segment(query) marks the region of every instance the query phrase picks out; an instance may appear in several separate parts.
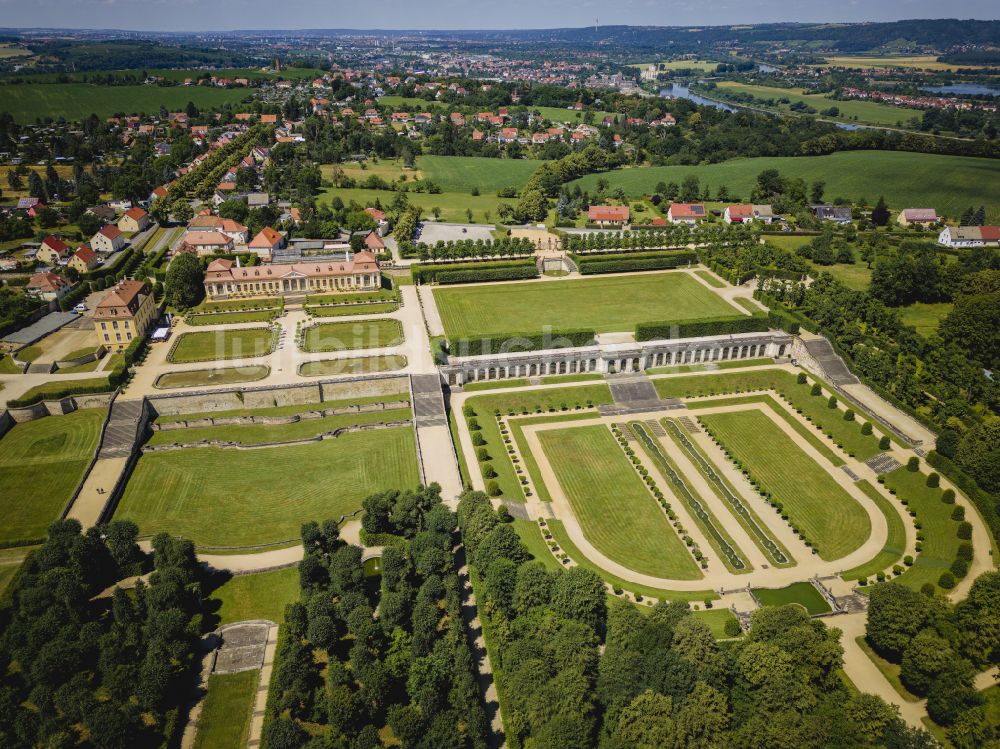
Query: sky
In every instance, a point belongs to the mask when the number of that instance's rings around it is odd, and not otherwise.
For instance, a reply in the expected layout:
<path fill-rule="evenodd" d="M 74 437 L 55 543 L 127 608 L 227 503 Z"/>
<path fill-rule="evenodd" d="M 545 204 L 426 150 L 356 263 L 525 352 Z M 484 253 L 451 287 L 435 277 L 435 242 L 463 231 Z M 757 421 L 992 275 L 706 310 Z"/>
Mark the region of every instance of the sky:
<path fill-rule="evenodd" d="M 716 25 L 784 21 L 811 22 L 878 21 L 939 17 L 994 19 L 1000 17 L 997 0 L 954 0 L 943 7 L 938 0 L 843 0 L 837 4 L 824 0 L 713 0 L 615 0 L 505 0 L 496 3 L 479 0 L 379 0 L 365 3 L 327 0 L 0 0 L 0 27 L 40 27 L 191 31 L 246 29 L 372 28 L 391 29 L 490 29 L 572 27 L 601 25 Z"/>

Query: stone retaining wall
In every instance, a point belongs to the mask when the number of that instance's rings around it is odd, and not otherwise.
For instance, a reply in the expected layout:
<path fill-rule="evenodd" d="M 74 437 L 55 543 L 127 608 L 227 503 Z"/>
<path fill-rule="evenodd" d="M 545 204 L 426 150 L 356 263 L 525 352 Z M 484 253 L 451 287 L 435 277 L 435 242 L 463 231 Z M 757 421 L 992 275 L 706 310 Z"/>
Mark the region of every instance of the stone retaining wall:
<path fill-rule="evenodd" d="M 152 424 L 153 431 L 170 431 L 191 428 L 198 428 L 216 426 L 277 425 L 293 424 L 303 420 L 319 419 L 338 415 L 354 413 L 367 413 L 409 407 L 409 401 L 401 400 L 397 401 L 358 405 L 308 411 L 302 413 L 283 416 L 268 416 L 258 415 L 223 417 L 209 417 L 201 419 Z"/>
<path fill-rule="evenodd" d="M 144 445 L 141 449 L 143 453 L 161 452 L 204 447 L 231 448 L 242 450 L 248 450 L 313 443 L 328 439 L 334 439 L 345 433 L 397 427 L 411 425 L 410 419 L 401 421 L 383 422 L 343 427 L 311 437 L 292 440 L 275 441 L 259 443 L 240 443 L 232 441 L 216 440 L 204 440 L 197 442 L 179 444 L 149 445 Z"/>
<path fill-rule="evenodd" d="M 113 397 L 113 392 L 101 394 L 87 394 L 68 396 L 61 399 L 43 401 L 26 407 L 8 409 L 8 413 L 17 424 L 38 419 L 49 416 L 65 415 L 79 409 L 108 407 Z"/>
<path fill-rule="evenodd" d="M 59 360 L 55 361 L 55 366 L 56 370 L 66 369 L 90 363 L 95 361 L 102 357 L 106 352 L 105 346 L 99 345 L 95 350 L 83 355 L 69 359 Z"/>

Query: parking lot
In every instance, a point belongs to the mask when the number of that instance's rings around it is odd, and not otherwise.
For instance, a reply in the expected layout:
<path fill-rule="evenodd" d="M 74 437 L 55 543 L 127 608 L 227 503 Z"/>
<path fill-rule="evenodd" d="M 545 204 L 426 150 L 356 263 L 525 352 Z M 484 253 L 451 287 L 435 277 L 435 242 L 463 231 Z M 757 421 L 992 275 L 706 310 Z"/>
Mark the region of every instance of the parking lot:
<path fill-rule="evenodd" d="M 439 241 L 481 240 L 491 240 L 494 226 L 489 224 L 458 224 L 435 222 L 422 222 L 418 227 L 418 234 L 416 241 L 431 245 L 435 244 Z"/>

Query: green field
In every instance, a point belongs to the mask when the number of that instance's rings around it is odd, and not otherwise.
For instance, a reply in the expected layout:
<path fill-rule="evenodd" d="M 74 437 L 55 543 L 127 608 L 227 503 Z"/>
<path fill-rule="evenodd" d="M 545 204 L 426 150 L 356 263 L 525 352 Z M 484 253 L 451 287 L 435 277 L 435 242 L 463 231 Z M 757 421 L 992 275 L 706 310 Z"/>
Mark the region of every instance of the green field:
<path fill-rule="evenodd" d="M 57 519 L 87 467 L 96 450 L 105 413 L 104 409 L 83 409 L 64 416 L 52 416 L 15 425 L 0 441 L 0 506 L 6 519 L 0 527 L 0 543 L 44 538 L 48 526 Z"/>
<path fill-rule="evenodd" d="M 700 417 L 729 452 L 746 465 L 753 474 L 783 507 L 790 520 L 818 550 L 820 558 L 830 561 L 845 556 L 863 544 L 871 531 L 870 519 L 863 507 L 807 455 L 769 418 L 758 410 L 704 415 Z"/>
<path fill-rule="evenodd" d="M 299 366 L 299 375 L 306 377 L 359 374 L 398 370 L 404 368 L 407 364 L 406 357 L 397 355 L 392 356 L 351 358 L 324 360 L 306 362 Z"/>
<path fill-rule="evenodd" d="M 935 207 L 940 214 L 956 218 L 971 205 L 987 207 L 988 221 L 1000 221 L 1000 204 L 992 197 L 1000 193 L 1000 160 L 970 157 L 888 151 L 857 151 L 818 156 L 790 157 L 766 157 L 734 160 L 710 165 L 638 167 L 585 176 L 569 184 L 596 193 L 598 180 L 606 179 L 612 189 L 621 186 L 631 198 L 652 193 L 659 182 L 680 184 L 687 175 L 696 175 L 713 193 L 722 185 L 726 185 L 731 192 L 747 199 L 757 176 L 764 169 L 777 169 L 785 177 L 825 181 L 828 199 L 842 197 L 852 199 L 865 197 L 872 205 L 881 194 L 894 210 L 912 207 Z"/>
<path fill-rule="evenodd" d="M 797 604 L 803 607 L 811 615 L 827 613 L 831 611 L 831 607 L 819 592 L 812 584 L 805 582 L 798 582 L 781 589 L 767 589 L 761 588 L 753 589 L 753 592 L 760 601 L 763 606 L 780 606 L 792 604 Z"/>
<path fill-rule="evenodd" d="M 740 313 L 721 297 L 682 271 L 627 276 L 504 284 L 488 284 L 471 287 L 443 287 L 434 289 L 434 295 L 447 335 L 452 341 L 467 337 L 521 333 L 539 333 L 546 327 L 556 330 L 575 329 L 593 329 L 598 332 L 632 331 L 637 323 L 669 320 L 678 321 L 704 317 L 741 317 Z"/>
<path fill-rule="evenodd" d="M 914 68 L 938 71 L 955 70 L 976 67 L 971 65 L 963 65 L 941 62 L 933 55 L 889 56 L 864 56 L 845 55 L 841 56 L 828 56 L 824 59 L 826 64 L 846 67 L 861 68 L 883 67 L 888 68 Z"/>
<path fill-rule="evenodd" d="M 419 207 L 425 217 L 431 216 L 435 207 L 441 210 L 441 220 L 449 222 L 468 222 L 467 210 L 473 210 L 473 222 L 491 224 L 497 220 L 497 207 L 501 201 L 494 192 L 476 196 L 461 192 L 444 192 L 436 194 L 412 192 L 406 193 L 410 204 Z M 326 188 L 321 191 L 318 202 L 329 202 L 335 197 L 339 197 L 345 205 L 353 201 L 363 206 L 373 206 L 377 203 L 384 207 L 390 204 L 396 193 L 392 191 L 360 188 Z M 508 198 L 506 202 L 512 203 L 517 200 Z"/>
<path fill-rule="evenodd" d="M 246 746 L 249 737 L 250 725 L 259 679 L 259 671 L 254 669 L 235 673 L 213 674 L 209 677 L 206 695 L 199 720 L 194 749 L 241 749 Z"/>
<path fill-rule="evenodd" d="M 92 114 L 105 117 L 117 114 L 157 113 L 161 105 L 172 111 L 182 110 L 190 101 L 200 108 L 209 108 L 242 101 L 249 96 L 248 90 L 204 87 L 126 85 L 122 86 L 102 86 L 80 83 L 34 83 L 6 85 L 2 90 L 3 103 L 1 111 L 8 111 L 19 123 L 31 123 L 40 118 L 66 119 L 71 121 L 80 120 Z"/>
<path fill-rule="evenodd" d="M 266 378 L 270 373 L 270 367 L 265 365 L 202 370 L 190 370 L 164 373 L 157 378 L 155 386 L 159 388 L 173 388 L 218 385 L 234 384 L 257 381 Z"/>
<path fill-rule="evenodd" d="M 403 341 L 403 334 L 400 322 L 394 319 L 373 319 L 355 322 L 319 323 L 305 329 L 301 349 L 307 352 L 322 352 L 386 347 L 397 345 Z"/>
<path fill-rule="evenodd" d="M 283 620 L 285 605 L 298 600 L 300 592 L 297 566 L 279 570 L 231 577 L 213 591 L 208 599 L 209 606 L 218 601 L 218 626 L 251 619 L 266 619 L 280 624 Z"/>
<path fill-rule="evenodd" d="M 879 554 L 869 562 L 859 566 L 842 572 L 841 576 L 845 581 L 854 582 L 859 578 L 863 577 L 867 578 L 891 567 L 902 559 L 906 546 L 906 533 L 904 521 L 891 502 L 866 481 L 860 481 L 857 486 L 873 500 L 887 520 L 888 531 L 887 540 Z"/>
<path fill-rule="evenodd" d="M 527 109 L 532 112 L 536 111 L 543 117 L 555 123 L 561 123 L 574 126 L 585 121 L 585 112 L 558 107 L 536 106 L 532 106 Z M 589 121 L 598 126 L 606 116 L 616 116 L 616 113 L 601 110 L 597 110 L 592 112 L 593 118 Z M 625 117 L 621 114 L 617 114 L 618 117 Z"/>
<path fill-rule="evenodd" d="M 236 324 L 255 322 L 270 322 L 279 310 L 261 310 L 259 311 L 233 312 L 206 314 L 194 314 L 185 318 L 185 322 L 190 325 L 197 326 Z"/>
<path fill-rule="evenodd" d="M 540 442 L 556 476 L 571 505 L 583 532 L 595 547 L 611 559 L 637 572 L 668 579 L 688 580 L 701 578 L 701 574 L 691 555 L 629 462 L 606 426 L 575 427 L 539 433 Z"/>
<path fill-rule="evenodd" d="M 744 84 L 722 80 L 718 85 L 720 92 L 733 92 L 751 95 L 758 99 L 788 99 L 790 103 L 803 102 L 820 112 L 831 107 L 837 107 L 840 113 L 838 116 L 819 115 L 829 119 L 848 122 L 855 121 L 872 124 L 892 126 L 905 122 L 914 117 L 921 118 L 923 113 L 919 110 L 862 100 L 835 100 L 824 94 L 810 94 L 802 89 L 794 88 L 788 89 L 777 87 Z M 785 112 L 791 112 L 788 103 L 765 106 Z"/>
<path fill-rule="evenodd" d="M 269 354 L 273 350 L 275 336 L 271 328 L 250 328 L 242 329 L 203 331 L 184 333 L 176 340 L 167 358 L 171 363 L 179 363 L 259 357 Z"/>
<path fill-rule="evenodd" d="M 542 161 L 523 159 L 501 159 L 481 157 L 441 156 L 429 155 L 419 157 L 416 163 L 425 178 L 435 183 L 445 192 L 471 193 L 473 188 L 478 188 L 482 195 L 494 195 L 500 189 L 512 186 L 520 188 L 540 165 Z"/>
<path fill-rule="evenodd" d="M 815 277 L 822 273 L 827 272 L 850 288 L 859 291 L 867 290 L 870 285 L 873 270 L 862 261 L 851 264 L 844 264 L 838 263 L 827 266 L 820 266 L 810 262 L 811 270 L 809 274 Z"/>
<path fill-rule="evenodd" d="M 389 429 L 348 433 L 336 439 L 313 443 L 245 451 L 210 447 L 144 454 L 137 463 L 114 516 L 134 520 L 144 535 L 165 531 L 190 539 L 204 547 L 234 546 L 274 542 L 297 538 L 302 521 L 335 518 L 358 509 L 363 498 L 374 492 L 415 486 L 419 482 L 412 426 Z"/>
<path fill-rule="evenodd" d="M 955 306 L 951 303 L 916 303 L 899 309 L 900 316 L 904 325 L 913 326 L 920 335 L 927 336 L 936 332 L 942 319 L 948 315 Z"/>
<path fill-rule="evenodd" d="M 378 314 L 388 314 L 396 311 L 399 306 L 397 302 L 385 302 L 387 303 L 363 304 L 339 304 L 324 306 L 310 306 L 305 309 L 309 314 L 318 317 L 333 317 L 356 316 Z"/>
<path fill-rule="evenodd" d="M 295 403 L 279 406 L 234 409 L 222 411 L 213 411 L 192 413 L 166 414 L 157 416 L 154 423 L 170 423 L 178 421 L 190 421 L 209 418 L 218 418 L 234 416 L 285 416 L 323 409 L 340 408 L 338 407 L 404 401 L 408 402 L 409 394 L 404 390 L 397 393 L 363 397 L 352 397 L 348 399 L 336 400 L 325 400 L 321 402 L 307 403 Z"/>

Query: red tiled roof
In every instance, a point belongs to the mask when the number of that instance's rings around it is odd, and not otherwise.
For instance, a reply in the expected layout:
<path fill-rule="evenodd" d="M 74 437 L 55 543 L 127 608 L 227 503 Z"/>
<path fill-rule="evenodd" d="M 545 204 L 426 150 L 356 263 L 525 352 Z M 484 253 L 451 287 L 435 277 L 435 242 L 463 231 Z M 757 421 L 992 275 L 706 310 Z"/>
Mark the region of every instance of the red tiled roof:
<path fill-rule="evenodd" d="M 143 217 L 147 216 L 147 212 L 143 209 L 139 207 L 133 207 L 125 211 L 124 215 L 137 221 L 140 221 Z"/>
<path fill-rule="evenodd" d="M 590 206 L 588 212 L 588 218 L 592 221 L 627 221 L 629 218 L 629 208 L 626 206 Z"/>
<path fill-rule="evenodd" d="M 276 230 L 266 225 L 253 239 L 248 246 L 253 247 L 263 247 L 270 248 L 281 242 L 282 236 Z"/>
<path fill-rule="evenodd" d="M 123 233 L 115 226 L 108 224 L 101 228 L 98 233 L 113 241 Z"/>
<path fill-rule="evenodd" d="M 983 241 L 1000 241 L 1000 227 L 996 226 L 980 226 L 980 230 Z"/>
<path fill-rule="evenodd" d="M 671 218 L 703 218 L 707 215 L 703 204 L 672 203 L 669 209 Z"/>
<path fill-rule="evenodd" d="M 729 217 L 732 219 L 740 218 L 741 219 L 751 219 L 754 217 L 753 206 L 748 204 L 737 204 L 728 206 Z"/>

